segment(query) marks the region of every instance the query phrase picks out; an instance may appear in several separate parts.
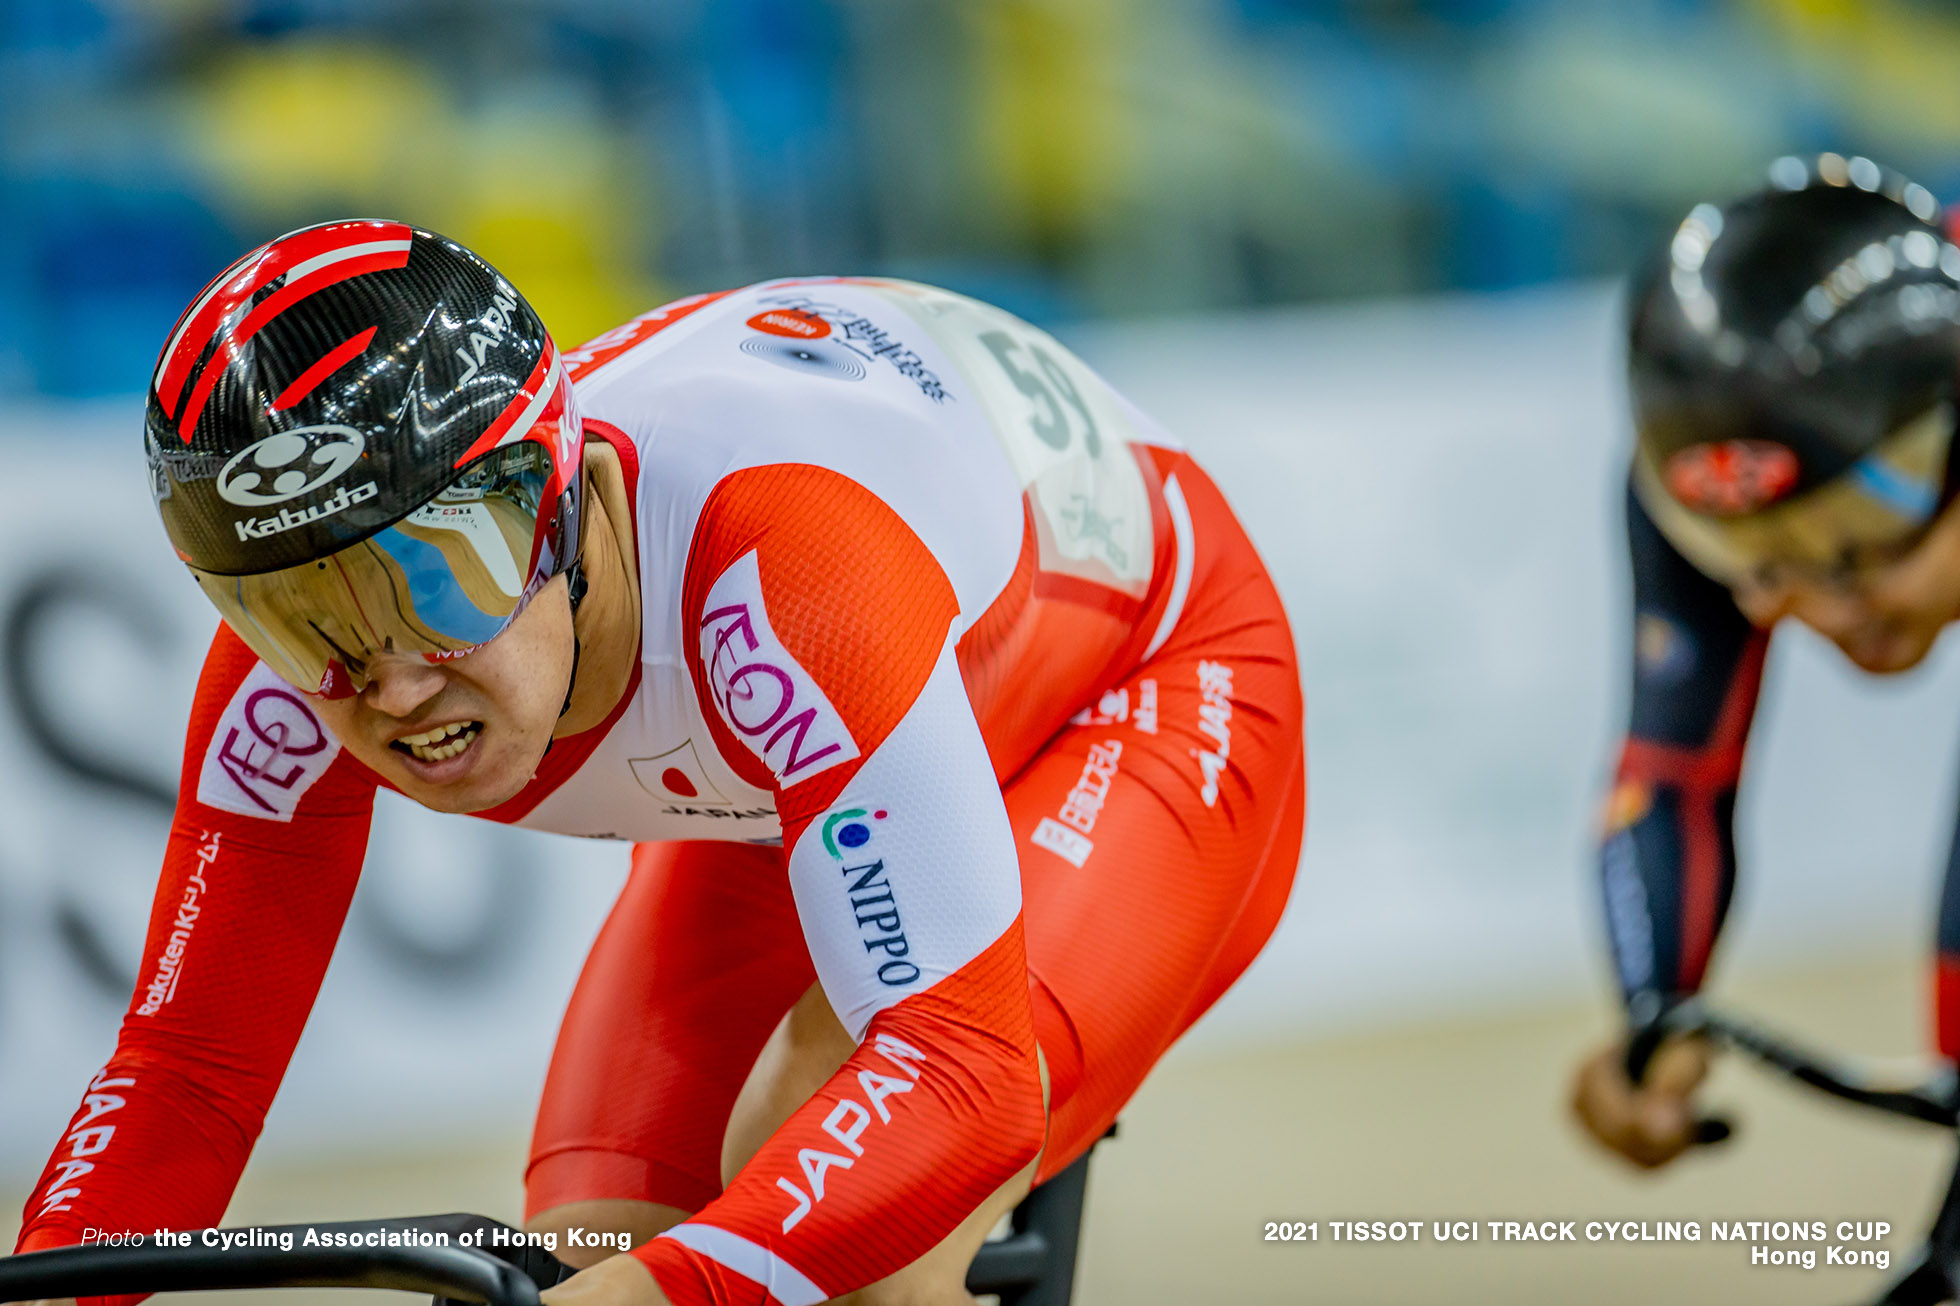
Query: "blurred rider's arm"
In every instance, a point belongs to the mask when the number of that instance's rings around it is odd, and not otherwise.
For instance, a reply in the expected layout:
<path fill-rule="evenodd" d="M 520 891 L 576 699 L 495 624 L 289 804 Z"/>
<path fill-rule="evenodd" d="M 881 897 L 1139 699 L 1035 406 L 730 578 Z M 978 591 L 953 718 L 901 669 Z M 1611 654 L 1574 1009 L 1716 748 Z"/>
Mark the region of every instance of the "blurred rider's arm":
<path fill-rule="evenodd" d="M 1744 748 L 1758 695 L 1769 634 L 1746 621 L 1726 587 L 1702 574 L 1668 543 L 1629 490 L 1626 508 L 1633 581 L 1633 669 L 1630 722 L 1605 814 L 1599 866 L 1608 937 L 1630 1025 L 1651 1020 L 1700 988 L 1731 899 L 1735 875 L 1734 807 Z M 1583 1063 L 1575 1089 L 1575 1108 L 1594 1136 L 1640 1165 L 1661 1165 L 1693 1143 L 1695 1123 L 1689 1099 L 1706 1066 L 1706 1050 L 1696 1042 L 1674 1041 L 1664 1047 L 1640 1087 L 1626 1079 L 1624 1039 L 1617 1039 Z"/>
<path fill-rule="evenodd" d="M 191 716 L 178 799 L 134 991 L 109 1062 L 86 1084 L 80 1104 L 26 1202 L 17 1252 L 79 1243 L 88 1229 L 143 1232 L 216 1225 L 225 1211 L 323 979 L 364 859 L 374 786 L 370 773 L 341 752 L 302 696 L 271 674 L 228 628 L 221 625 L 204 666 Z"/>

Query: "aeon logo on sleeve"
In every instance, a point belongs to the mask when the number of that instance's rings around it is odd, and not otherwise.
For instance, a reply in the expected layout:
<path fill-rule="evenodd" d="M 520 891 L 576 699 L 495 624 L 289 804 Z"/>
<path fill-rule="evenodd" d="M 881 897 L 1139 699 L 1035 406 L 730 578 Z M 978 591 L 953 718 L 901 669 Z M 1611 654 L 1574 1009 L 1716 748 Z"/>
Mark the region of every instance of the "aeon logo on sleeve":
<path fill-rule="evenodd" d="M 217 493 L 228 502 L 247 507 L 269 506 L 291 500 L 332 482 L 356 463 L 365 448 L 363 434 L 346 425 L 331 424 L 291 429 L 266 436 L 239 451 L 223 465 L 216 482 Z"/>
<path fill-rule="evenodd" d="M 289 823 L 304 793 L 323 775 L 338 754 L 341 745 L 299 694 L 261 663 L 242 682 L 219 721 L 201 769 L 197 798 L 206 805 L 242 815 Z"/>
<path fill-rule="evenodd" d="M 787 788 L 861 755 L 840 715 L 816 683 L 774 635 L 764 604 L 756 555 L 752 550 L 731 564 L 710 589 L 699 625 L 699 649 L 711 697 L 726 724 Z"/>

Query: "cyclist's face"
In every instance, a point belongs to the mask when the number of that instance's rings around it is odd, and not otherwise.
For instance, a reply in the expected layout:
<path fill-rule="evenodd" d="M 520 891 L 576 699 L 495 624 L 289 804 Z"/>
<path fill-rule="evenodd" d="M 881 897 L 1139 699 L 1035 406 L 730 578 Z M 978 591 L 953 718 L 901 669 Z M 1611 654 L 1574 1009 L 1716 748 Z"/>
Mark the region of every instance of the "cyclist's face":
<path fill-rule="evenodd" d="M 1793 617 L 1834 642 L 1856 666 L 1873 673 L 1896 673 L 1915 666 L 1926 656 L 1943 627 L 1960 616 L 1960 500 L 1946 508 L 1931 530 L 1909 548 L 1888 553 L 1873 552 L 1830 571 L 1808 568 L 1767 566 L 1731 585 L 1738 606 L 1753 623 L 1766 628 L 1784 616 Z"/>
<path fill-rule="evenodd" d="M 548 745 L 570 684 L 575 649 L 566 578 L 552 580 L 501 634 L 464 656 L 432 664 L 418 654 L 385 654 L 368 663 L 366 685 L 354 697 L 316 700 L 315 707 L 349 752 L 416 802 L 440 812 L 480 812 L 513 798 L 532 777 Z"/>

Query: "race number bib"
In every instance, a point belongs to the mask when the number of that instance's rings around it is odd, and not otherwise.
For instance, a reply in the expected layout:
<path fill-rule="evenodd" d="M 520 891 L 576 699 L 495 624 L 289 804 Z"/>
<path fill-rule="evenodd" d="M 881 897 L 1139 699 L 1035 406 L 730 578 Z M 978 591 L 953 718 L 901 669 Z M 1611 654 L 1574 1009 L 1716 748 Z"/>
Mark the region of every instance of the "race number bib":
<path fill-rule="evenodd" d="M 1051 336 L 999 310 L 973 300 L 924 287 L 907 285 L 876 287 L 915 318 L 962 369 L 1032 503 L 1042 571 L 1069 575 L 1141 599 L 1147 590 L 1154 562 L 1150 497 L 1143 473 L 1130 447 L 1133 431 L 1122 407 L 1105 384 Z"/>

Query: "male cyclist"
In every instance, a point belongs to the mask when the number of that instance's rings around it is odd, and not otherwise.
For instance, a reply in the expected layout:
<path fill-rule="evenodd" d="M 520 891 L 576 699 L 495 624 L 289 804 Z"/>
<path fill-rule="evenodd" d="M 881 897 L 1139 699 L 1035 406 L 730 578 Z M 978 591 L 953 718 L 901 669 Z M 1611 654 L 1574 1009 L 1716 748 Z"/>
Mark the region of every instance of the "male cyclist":
<path fill-rule="evenodd" d="M 1628 376 L 1638 438 L 1626 507 L 1634 578 L 1634 663 L 1631 724 L 1608 807 L 1601 865 L 1608 930 L 1631 1029 L 1651 1023 L 1700 986 L 1733 890 L 1735 795 L 1771 628 L 1787 616 L 1816 629 L 1866 672 L 1891 675 L 1920 663 L 1943 627 L 1960 616 L 1960 473 L 1951 457 L 1960 348 L 1960 250 L 1948 241 L 1931 194 L 1865 159 L 1779 159 L 1768 188 L 1724 207 L 1698 205 L 1632 285 Z M 1665 1044 L 1640 1087 L 1629 1083 L 1619 1040 L 1582 1063 L 1573 1092 L 1578 1115 L 1596 1137 L 1640 1166 L 1661 1166 L 1708 1133 L 1691 1106 L 1708 1061 L 1700 1039 Z M 1941 1052 L 1960 1055 L 1960 839 L 1955 842 L 1940 916 L 1937 1021 Z"/>
<path fill-rule="evenodd" d="M 1274 587 L 1216 488 L 1180 447 L 1048 336 L 994 308 L 920 284 L 844 278 L 776 282 L 670 303 L 563 355 L 519 293 L 469 249 L 399 222 L 356 221 L 306 228 L 244 256 L 191 304 L 165 343 L 148 399 L 146 440 L 156 501 L 178 555 L 222 616 L 195 698 L 177 808 L 136 991 L 117 1042 L 28 1200 L 20 1250 L 56 1247 L 96 1228 L 201 1227 L 221 1217 L 315 996 L 361 866 L 377 787 L 445 812 L 636 844 L 633 871 L 573 994 L 542 1098 L 526 1180 L 529 1227 L 625 1229 L 637 1244 L 550 1293 L 559 1306 L 959 1300 L 970 1255 L 1006 1208 L 1097 1140 L 1157 1058 L 1240 974 L 1272 932 L 1290 889 L 1304 822 L 1302 706 L 1291 639 Z"/>

